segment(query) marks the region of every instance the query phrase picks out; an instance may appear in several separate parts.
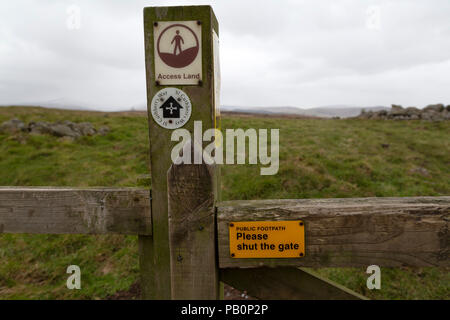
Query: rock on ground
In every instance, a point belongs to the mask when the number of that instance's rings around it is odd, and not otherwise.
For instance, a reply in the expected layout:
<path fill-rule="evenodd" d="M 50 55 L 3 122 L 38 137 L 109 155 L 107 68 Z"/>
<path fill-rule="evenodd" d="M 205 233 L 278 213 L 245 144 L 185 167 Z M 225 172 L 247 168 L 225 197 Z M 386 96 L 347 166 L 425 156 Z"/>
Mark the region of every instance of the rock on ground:
<path fill-rule="evenodd" d="M 20 120 L 16 119 L 11 119 L 11 120 L 3 122 L 0 126 L 0 133 L 15 133 L 23 131 L 26 131 L 26 127 L 24 123 Z"/>
<path fill-rule="evenodd" d="M 97 131 L 93 125 L 88 122 L 76 123 L 69 121 L 62 121 L 54 123 L 44 122 L 31 122 L 27 125 L 19 119 L 12 119 L 4 122 L 0 126 L 0 133 L 9 133 L 11 134 L 19 132 L 27 132 L 31 134 L 47 134 L 59 137 L 69 137 L 75 139 L 84 136 L 92 136 L 97 134 L 104 135 L 108 134 L 110 130 L 107 126 L 103 126 Z"/>

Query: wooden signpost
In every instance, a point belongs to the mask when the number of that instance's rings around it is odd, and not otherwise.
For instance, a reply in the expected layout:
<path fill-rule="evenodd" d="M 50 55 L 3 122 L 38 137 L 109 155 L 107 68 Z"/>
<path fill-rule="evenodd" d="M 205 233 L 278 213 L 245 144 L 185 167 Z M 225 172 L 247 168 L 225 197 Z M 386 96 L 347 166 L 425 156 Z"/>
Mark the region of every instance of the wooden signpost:
<path fill-rule="evenodd" d="M 142 285 L 143 297 L 149 299 L 168 299 L 172 297 L 171 288 L 177 288 L 177 284 L 171 284 L 173 279 L 189 281 L 183 272 L 188 272 L 191 255 L 202 254 L 201 250 L 194 253 L 184 246 L 183 241 L 178 242 L 177 236 L 169 237 L 168 185 L 168 172 L 172 166 L 171 151 L 176 142 L 171 141 L 172 130 L 159 125 L 152 114 L 152 100 L 158 92 L 167 88 L 176 88 L 182 90 L 189 98 L 192 108 L 190 118 L 182 127 L 193 133 L 195 121 L 201 121 L 203 128 L 215 128 L 215 90 L 213 40 L 213 31 L 218 35 L 218 22 L 210 6 L 184 6 L 182 7 L 149 7 L 144 9 L 144 27 L 149 127 L 152 188 L 152 198 L 151 205 L 153 212 L 153 230 L 152 237 L 142 236 L 139 239 L 141 258 L 140 267 L 150 273 L 143 273 Z M 205 169 L 185 167 L 171 169 L 169 179 L 177 186 L 189 192 L 189 195 L 183 194 L 183 190 L 171 191 L 171 199 L 183 200 L 183 196 L 192 197 L 199 191 L 196 184 L 202 184 L 209 181 Z M 192 203 L 186 203 L 182 201 L 180 205 L 172 208 L 172 231 L 181 232 L 179 228 L 187 221 L 182 218 L 196 220 L 195 208 Z M 171 253 L 169 239 L 174 246 L 173 252 L 180 250 L 180 254 L 175 254 L 177 263 L 173 266 L 171 275 L 170 263 Z M 218 175 L 213 168 L 212 176 L 213 182 L 210 187 L 217 185 Z M 197 230 L 191 236 L 201 238 L 206 231 Z M 215 239 L 208 235 L 202 241 L 207 241 L 214 247 Z M 211 221 L 206 221 L 204 228 L 213 230 L 214 226 L 210 225 Z M 183 170 L 192 177 L 179 177 Z M 204 248 L 209 255 L 211 248 Z M 193 229 L 202 227 L 201 223 Z M 176 297 L 188 297 L 176 295 Z M 216 191 L 216 201 L 218 196 Z M 205 196 L 205 200 L 210 196 Z"/>

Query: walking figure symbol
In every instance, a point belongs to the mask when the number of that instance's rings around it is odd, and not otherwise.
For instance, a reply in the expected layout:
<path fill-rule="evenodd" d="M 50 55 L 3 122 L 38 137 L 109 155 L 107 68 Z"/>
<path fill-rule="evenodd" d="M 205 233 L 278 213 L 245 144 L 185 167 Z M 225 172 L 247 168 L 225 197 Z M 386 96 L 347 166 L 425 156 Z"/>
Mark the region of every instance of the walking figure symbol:
<path fill-rule="evenodd" d="M 158 37 L 157 33 L 155 33 L 155 37 L 157 37 L 157 52 L 162 61 L 167 65 L 173 68 L 184 68 L 191 64 L 199 56 L 200 46 L 199 38 L 196 33 L 188 26 L 181 24 L 172 24 L 162 30 Z M 161 50 L 161 44 L 165 43 L 164 50 Z M 199 29 L 199 36 L 201 31 Z"/>
<path fill-rule="evenodd" d="M 175 45 L 173 54 L 176 55 L 177 49 L 179 50 L 179 54 L 183 53 L 182 52 L 181 45 L 182 42 L 184 45 L 184 40 L 180 35 L 179 36 L 180 32 L 179 30 L 176 30 L 176 34 L 172 40 L 171 43 L 172 45 L 175 41 Z"/>

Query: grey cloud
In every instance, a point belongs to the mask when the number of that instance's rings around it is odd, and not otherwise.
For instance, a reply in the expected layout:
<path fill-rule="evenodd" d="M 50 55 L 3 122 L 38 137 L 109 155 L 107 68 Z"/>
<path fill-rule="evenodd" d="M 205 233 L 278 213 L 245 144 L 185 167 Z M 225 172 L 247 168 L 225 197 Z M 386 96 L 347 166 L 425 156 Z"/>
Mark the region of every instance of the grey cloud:
<path fill-rule="evenodd" d="M 424 1 L 420 0 L 370 1 L 347 0 L 341 1 L 272 0 L 169 1 L 74 0 L 66 1 L 38 0 L 0 1 L 0 104 L 52 101 L 77 101 L 101 109 L 124 109 L 146 102 L 142 13 L 143 7 L 153 5 L 170 5 L 211 4 L 219 20 L 220 26 L 222 77 L 222 102 L 226 105 L 292 105 L 304 107 L 332 104 L 362 104 L 372 105 L 398 103 L 421 106 L 434 102 L 450 103 L 450 77 L 446 71 L 450 64 L 450 2 L 446 0 Z M 81 29 L 67 30 L 67 7 L 75 4 L 81 9 Z M 376 6 L 380 11 L 380 29 L 376 30 L 366 28 L 368 6 Z"/>

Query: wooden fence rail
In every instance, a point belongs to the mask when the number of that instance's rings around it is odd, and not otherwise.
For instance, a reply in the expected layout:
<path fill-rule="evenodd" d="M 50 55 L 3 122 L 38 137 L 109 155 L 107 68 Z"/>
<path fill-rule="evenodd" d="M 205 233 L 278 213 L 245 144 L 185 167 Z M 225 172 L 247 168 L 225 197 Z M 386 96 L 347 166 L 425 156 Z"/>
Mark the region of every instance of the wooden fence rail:
<path fill-rule="evenodd" d="M 170 264 L 172 282 L 171 295 L 172 299 L 218 299 L 218 279 L 260 299 L 364 299 L 361 295 L 312 273 L 308 269 L 294 267 L 354 267 L 375 264 L 381 266 L 450 266 L 450 197 L 372 198 L 232 201 L 220 202 L 213 208 L 214 190 L 213 168 L 203 165 L 182 165 L 171 167 L 168 173 L 168 181 Z M 152 232 L 149 189 L 132 188 L 98 188 L 92 189 L 31 187 L 0 187 L 0 233 L 95 234 L 114 233 L 151 236 Z M 230 257 L 228 226 L 230 222 L 293 220 L 300 219 L 305 223 L 306 257 L 293 259 L 238 259 Z M 142 267 L 141 272 L 143 279 L 148 274 L 148 270 Z M 218 260 L 216 260 L 216 243 L 218 248 Z"/>
<path fill-rule="evenodd" d="M 148 189 L 123 188 L 98 188 L 92 189 L 37 187 L 0 187 L 0 233 L 27 233 L 50 234 L 104 234 L 115 233 L 120 234 L 151 235 L 152 229 L 150 207 L 150 195 Z"/>
<path fill-rule="evenodd" d="M 220 268 L 275 266 L 340 267 L 368 266 L 374 264 L 381 266 L 450 266 L 450 196 L 441 197 L 379 198 L 308 199 L 302 200 L 273 200 L 231 201 L 218 203 L 218 230 L 219 262 Z M 305 222 L 305 234 L 306 252 L 305 257 L 296 259 L 237 259 L 230 257 L 228 226 L 230 222 L 245 221 L 254 221 L 297 220 L 298 218 Z"/>
<path fill-rule="evenodd" d="M 266 266 L 339 267 L 367 266 L 371 264 L 382 266 L 450 266 L 450 196 L 437 197 L 365 198 L 282 200 L 225 201 L 217 203 L 217 211 L 219 268 L 249 268 Z M 97 188 L 91 189 L 36 187 L 0 187 L 0 233 L 91 234 L 104 234 L 113 233 L 137 235 L 152 235 L 149 190 L 136 188 Z M 229 222 L 246 221 L 298 220 L 305 221 L 306 253 L 304 258 L 288 259 L 238 259 L 230 257 L 228 226 Z M 182 213 L 185 202 L 180 208 L 180 218 L 183 222 Z"/>
<path fill-rule="evenodd" d="M 367 298 L 343 286 L 324 278 L 305 268 L 284 267 L 271 268 L 267 267 L 259 268 L 226 268 L 220 270 L 220 279 L 235 288 L 247 292 L 248 295 L 261 299 L 268 300 L 274 299 L 281 300 L 322 300 L 326 299 L 343 300 L 367 300 Z"/>

